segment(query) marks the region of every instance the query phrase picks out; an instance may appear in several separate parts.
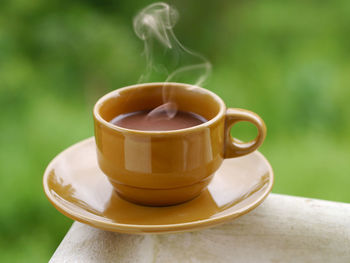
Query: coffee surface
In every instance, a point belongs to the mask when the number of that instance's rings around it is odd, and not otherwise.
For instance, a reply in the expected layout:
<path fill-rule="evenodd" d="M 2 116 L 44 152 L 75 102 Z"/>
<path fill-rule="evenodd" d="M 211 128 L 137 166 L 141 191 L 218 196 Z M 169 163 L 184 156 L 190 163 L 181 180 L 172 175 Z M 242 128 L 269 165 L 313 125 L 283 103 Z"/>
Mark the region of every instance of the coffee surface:
<path fill-rule="evenodd" d="M 150 116 L 149 113 L 151 111 L 139 111 L 118 115 L 109 122 L 113 124 L 125 128 L 137 130 L 152 131 L 162 131 L 175 130 L 187 128 L 201 124 L 207 121 L 205 118 L 197 114 L 190 112 L 178 111 L 174 116 L 170 118 L 165 114 L 160 114 L 156 116 Z"/>

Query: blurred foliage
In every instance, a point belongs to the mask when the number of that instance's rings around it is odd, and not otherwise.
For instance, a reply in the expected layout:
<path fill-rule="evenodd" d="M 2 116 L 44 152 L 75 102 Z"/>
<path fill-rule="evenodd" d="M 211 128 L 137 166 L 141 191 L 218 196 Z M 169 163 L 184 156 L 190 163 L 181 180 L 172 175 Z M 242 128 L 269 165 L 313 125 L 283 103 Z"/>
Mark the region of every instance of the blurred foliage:
<path fill-rule="evenodd" d="M 41 183 L 43 171 L 48 163 L 56 154 L 72 144 L 93 135 L 91 111 L 94 102 L 104 93 L 123 86 L 136 83 L 145 66 L 144 57 L 140 56 L 143 46 L 132 30 L 132 16 L 152 1 L 128 1 L 86 0 L 82 1 L 2 0 L 0 12 L 0 186 L 0 262 L 45 262 L 50 258 L 72 222 L 53 208 L 44 196 Z M 268 136 L 261 150 L 272 163 L 276 179 L 274 192 L 347 202 L 350 202 L 349 184 L 350 134 L 350 88 L 350 2 L 346 0 L 325 1 L 313 0 L 305 1 L 249 0 L 223 1 L 182 1 L 169 2 L 179 9 L 181 16 L 175 31 L 179 39 L 187 46 L 205 55 L 213 64 L 213 72 L 205 87 L 219 94 L 229 107 L 241 107 L 255 111 L 264 118 L 268 127 Z M 234 135 L 246 140 L 254 136 L 255 129 L 248 125 L 241 125 L 233 128 Z"/>

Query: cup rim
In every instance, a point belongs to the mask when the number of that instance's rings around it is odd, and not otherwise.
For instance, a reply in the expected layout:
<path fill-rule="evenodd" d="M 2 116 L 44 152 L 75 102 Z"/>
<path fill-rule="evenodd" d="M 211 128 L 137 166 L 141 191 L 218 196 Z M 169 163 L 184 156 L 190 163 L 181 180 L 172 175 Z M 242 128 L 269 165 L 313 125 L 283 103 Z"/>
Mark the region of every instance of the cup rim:
<path fill-rule="evenodd" d="M 95 104 L 93 110 L 93 115 L 96 121 L 112 130 L 125 133 L 138 134 L 155 134 L 159 135 L 166 134 L 178 134 L 185 133 L 198 130 L 204 127 L 207 127 L 218 121 L 224 114 L 226 106 L 223 101 L 218 95 L 211 91 L 203 88 L 199 86 L 184 83 L 170 82 L 152 82 L 148 83 L 136 84 L 120 88 L 112 91 L 99 98 Z M 163 86 L 165 85 L 169 85 L 189 89 L 189 88 L 193 89 L 194 88 L 201 92 L 209 94 L 219 104 L 220 108 L 218 113 L 213 118 L 208 121 L 198 125 L 186 128 L 174 130 L 159 131 L 153 130 L 155 131 L 130 129 L 118 126 L 107 121 L 100 115 L 99 111 L 103 104 L 109 99 L 116 96 L 121 92 L 127 90 L 134 89 L 142 87 L 157 86 Z"/>

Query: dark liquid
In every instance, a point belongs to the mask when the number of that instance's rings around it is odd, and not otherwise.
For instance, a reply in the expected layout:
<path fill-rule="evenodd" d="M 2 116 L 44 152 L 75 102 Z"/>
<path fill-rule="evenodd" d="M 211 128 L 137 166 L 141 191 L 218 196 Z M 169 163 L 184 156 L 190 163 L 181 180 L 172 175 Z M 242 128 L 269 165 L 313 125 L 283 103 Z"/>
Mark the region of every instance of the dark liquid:
<path fill-rule="evenodd" d="M 162 114 L 158 116 L 150 116 L 148 115 L 150 111 L 138 111 L 136 112 L 128 113 L 119 115 L 110 121 L 112 124 L 129 129 L 149 131 L 160 131 L 175 130 L 187 128 L 201 124 L 207 121 L 205 118 L 197 114 L 191 112 L 177 111 L 176 115 L 171 118 L 169 118 L 166 114 Z"/>

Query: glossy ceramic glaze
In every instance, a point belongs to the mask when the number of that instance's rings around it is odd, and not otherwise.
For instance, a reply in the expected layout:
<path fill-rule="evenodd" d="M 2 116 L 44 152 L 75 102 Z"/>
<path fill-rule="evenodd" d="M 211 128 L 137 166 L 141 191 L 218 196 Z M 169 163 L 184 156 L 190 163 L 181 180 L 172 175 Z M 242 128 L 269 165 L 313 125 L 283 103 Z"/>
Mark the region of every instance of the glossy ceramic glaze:
<path fill-rule="evenodd" d="M 151 207 L 134 204 L 123 199 L 114 191 L 112 186 L 97 165 L 94 139 L 90 138 L 69 148 L 57 156 L 48 166 L 43 177 L 43 184 L 45 193 L 52 204 L 65 215 L 73 219 L 101 229 L 118 232 L 133 233 L 163 233 L 193 230 L 210 226 L 241 216 L 258 206 L 269 194 L 273 185 L 273 174 L 271 166 L 261 153 L 255 152 L 245 156 L 231 159 L 225 159 L 206 189 L 195 199 L 179 205 L 164 207 Z"/>
<path fill-rule="evenodd" d="M 215 172 L 220 166 L 224 158 L 236 157 L 250 153 L 259 147 L 264 139 L 266 131 L 264 123 L 259 116 L 250 111 L 238 109 L 227 109 L 221 99 L 213 93 L 202 88 L 185 84 L 173 83 L 151 83 L 131 86 L 116 90 L 102 97 L 96 104 L 94 109 L 95 136 L 96 140 L 98 164 L 120 196 L 130 201 L 141 204 L 156 206 L 161 206 L 181 203 L 197 197 L 209 183 Z M 136 111 L 151 110 L 163 104 L 163 93 L 171 94 L 171 102 L 176 103 L 179 110 L 198 114 L 209 120 L 203 124 L 184 129 L 167 131 L 144 131 L 127 129 L 113 125 L 109 122 L 118 115 Z M 258 135 L 256 139 L 244 144 L 233 140 L 230 135 L 230 127 L 238 121 L 248 121 L 254 124 L 258 130 Z"/>

